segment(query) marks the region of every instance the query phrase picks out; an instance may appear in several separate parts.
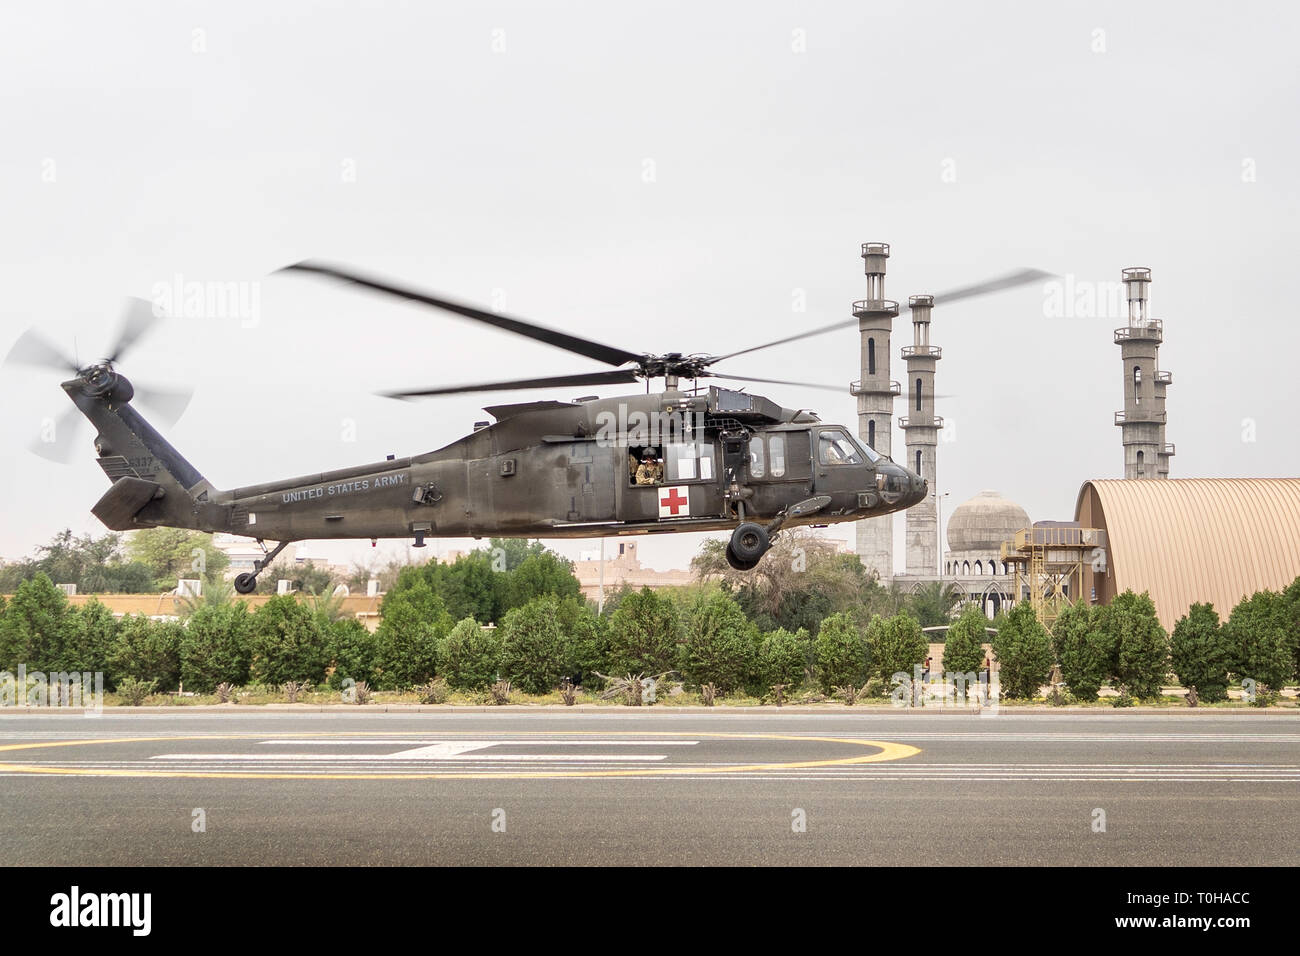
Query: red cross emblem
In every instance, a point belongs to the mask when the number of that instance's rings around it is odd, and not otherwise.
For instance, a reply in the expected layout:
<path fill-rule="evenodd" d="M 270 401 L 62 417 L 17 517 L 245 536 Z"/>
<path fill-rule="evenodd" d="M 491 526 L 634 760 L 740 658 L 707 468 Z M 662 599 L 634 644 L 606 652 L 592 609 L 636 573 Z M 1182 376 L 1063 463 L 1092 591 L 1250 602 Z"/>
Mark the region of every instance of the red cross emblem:
<path fill-rule="evenodd" d="M 686 486 L 675 486 L 661 490 L 659 497 L 659 518 L 667 517 L 689 516 L 689 500 Z"/>

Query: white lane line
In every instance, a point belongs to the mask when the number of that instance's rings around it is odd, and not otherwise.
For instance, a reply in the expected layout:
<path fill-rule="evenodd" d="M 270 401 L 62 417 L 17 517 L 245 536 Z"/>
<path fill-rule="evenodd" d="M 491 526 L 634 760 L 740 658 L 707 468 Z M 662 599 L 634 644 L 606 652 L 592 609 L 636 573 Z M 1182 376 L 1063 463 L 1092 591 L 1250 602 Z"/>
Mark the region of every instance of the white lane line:
<path fill-rule="evenodd" d="M 552 739 L 540 736 L 532 739 L 520 738 L 480 739 L 471 742 L 477 747 L 510 745 L 515 746 L 692 746 L 699 744 L 698 740 L 618 739 L 589 738 L 585 739 L 562 738 Z M 262 740 L 257 743 L 264 745 L 321 746 L 394 745 L 435 745 L 441 743 L 453 744 L 459 741 L 439 741 L 435 735 L 416 738 L 397 738 L 277 739 Z"/>
<path fill-rule="evenodd" d="M 619 754 L 615 755 L 533 754 L 475 754 L 471 757 L 448 753 L 433 754 L 419 752 L 435 748 L 422 748 L 388 755 L 362 754 L 335 754 L 327 756 L 307 753 L 299 754 L 270 753 L 248 754 L 168 754 L 154 755 L 151 760 L 180 760 L 201 763 L 210 761 L 287 762 L 311 762 L 321 764 L 358 761 L 380 763 L 387 761 L 432 760 L 463 763 L 483 761 L 550 762 L 648 762 L 665 760 L 668 755 Z"/>

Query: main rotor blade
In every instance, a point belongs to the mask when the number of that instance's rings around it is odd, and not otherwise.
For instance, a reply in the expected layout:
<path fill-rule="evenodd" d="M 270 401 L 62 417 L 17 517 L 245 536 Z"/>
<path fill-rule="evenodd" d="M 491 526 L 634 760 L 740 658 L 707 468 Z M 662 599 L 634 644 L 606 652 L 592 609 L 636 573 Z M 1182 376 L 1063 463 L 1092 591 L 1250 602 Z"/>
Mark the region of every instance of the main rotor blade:
<path fill-rule="evenodd" d="M 493 391 L 535 389 L 541 388 L 634 383 L 639 380 L 634 370 L 614 370 L 610 371 L 563 376 L 453 386 L 427 389 L 379 393 L 386 397 L 403 399 Z"/>
<path fill-rule="evenodd" d="M 28 446 L 29 450 L 39 456 L 60 464 L 69 463 L 75 450 L 75 444 L 83 419 L 79 409 L 73 406 L 55 421 L 43 427 L 41 436 Z"/>
<path fill-rule="evenodd" d="M 137 298 L 128 298 L 126 307 L 117 339 L 106 359 L 109 364 L 117 363 L 133 347 L 136 342 L 154 328 L 161 318 L 155 313 L 153 304 L 149 301 Z"/>
<path fill-rule="evenodd" d="M 174 424 L 184 413 L 195 392 L 192 388 L 166 388 L 133 383 L 135 399 L 157 414 L 157 423 L 166 426 Z"/>
<path fill-rule="evenodd" d="M 1037 269 L 1023 269 L 995 279 L 955 289 L 934 297 L 934 306 L 938 307 L 953 302 L 999 291 L 1047 278 L 1053 274 Z M 760 345 L 719 356 L 711 360 L 716 362 L 837 330 L 856 326 L 859 320 L 855 317 L 813 329 L 800 332 Z M 900 314 L 911 309 L 909 303 L 900 305 Z"/>
<path fill-rule="evenodd" d="M 782 380 L 766 378 L 749 377 L 720 372 L 705 371 L 700 377 L 712 377 L 745 382 L 786 385 L 812 388 L 840 393 L 848 393 L 848 385 L 832 385 L 802 381 Z"/>
<path fill-rule="evenodd" d="M 321 275 L 448 311 L 529 338 L 614 366 L 641 361 L 642 356 L 523 320 L 492 312 L 344 269 L 309 261 L 304 261 L 286 267 L 280 271 L 296 270 Z"/>
<path fill-rule="evenodd" d="M 5 363 L 11 362 L 78 373 L 79 369 L 76 363 L 61 350 L 49 343 L 46 339 L 33 329 L 28 329 L 18 339 L 6 357 Z"/>

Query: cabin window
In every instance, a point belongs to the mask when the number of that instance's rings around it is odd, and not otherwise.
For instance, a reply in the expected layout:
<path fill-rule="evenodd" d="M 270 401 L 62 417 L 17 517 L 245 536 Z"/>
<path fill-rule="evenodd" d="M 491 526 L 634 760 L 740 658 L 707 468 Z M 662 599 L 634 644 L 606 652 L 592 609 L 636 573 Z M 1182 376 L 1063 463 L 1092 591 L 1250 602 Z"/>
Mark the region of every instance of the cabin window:
<path fill-rule="evenodd" d="M 771 477 L 778 478 L 784 476 L 786 469 L 786 445 L 785 436 L 778 434 L 772 434 L 768 440 L 768 446 L 770 471 Z"/>
<path fill-rule="evenodd" d="M 762 478 L 765 474 L 765 454 L 761 437 L 756 435 L 751 438 L 749 442 L 750 466 L 749 471 L 751 478 Z"/>
<path fill-rule="evenodd" d="M 823 430 L 819 433 L 818 448 L 819 462 L 824 465 L 857 464 L 863 464 L 862 457 L 846 434 L 838 430 Z"/>
<path fill-rule="evenodd" d="M 666 445 L 664 451 L 665 481 L 711 480 L 715 477 L 714 458 L 714 448 L 712 442 L 687 442 Z"/>

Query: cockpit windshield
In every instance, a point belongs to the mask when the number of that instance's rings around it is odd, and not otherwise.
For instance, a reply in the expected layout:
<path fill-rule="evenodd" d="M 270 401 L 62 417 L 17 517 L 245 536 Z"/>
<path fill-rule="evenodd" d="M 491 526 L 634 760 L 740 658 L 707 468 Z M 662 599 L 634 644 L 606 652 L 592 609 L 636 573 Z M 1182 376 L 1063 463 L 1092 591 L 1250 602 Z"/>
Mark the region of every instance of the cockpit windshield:
<path fill-rule="evenodd" d="M 878 453 L 868 445 L 855 436 L 850 435 L 850 437 L 856 447 L 860 450 L 867 460 L 873 463 L 882 460 L 883 456 Z"/>

